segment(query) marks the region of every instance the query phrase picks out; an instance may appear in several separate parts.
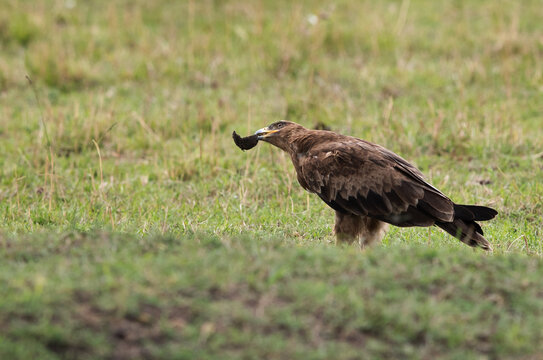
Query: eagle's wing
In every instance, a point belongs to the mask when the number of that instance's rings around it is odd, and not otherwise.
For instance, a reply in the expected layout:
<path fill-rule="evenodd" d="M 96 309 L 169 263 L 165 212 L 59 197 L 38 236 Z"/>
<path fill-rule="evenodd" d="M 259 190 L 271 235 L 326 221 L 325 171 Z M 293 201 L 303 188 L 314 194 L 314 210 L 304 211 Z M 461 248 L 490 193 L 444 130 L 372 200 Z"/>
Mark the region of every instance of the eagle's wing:
<path fill-rule="evenodd" d="M 346 136 L 342 141 L 331 141 L 316 145 L 301 158 L 297 170 L 299 183 L 307 190 L 316 194 L 335 210 L 358 215 L 366 215 L 399 226 L 428 226 L 438 222 L 451 222 L 454 218 L 454 203 L 438 190 L 424 180 L 421 172 L 402 158 L 381 146 Z"/>

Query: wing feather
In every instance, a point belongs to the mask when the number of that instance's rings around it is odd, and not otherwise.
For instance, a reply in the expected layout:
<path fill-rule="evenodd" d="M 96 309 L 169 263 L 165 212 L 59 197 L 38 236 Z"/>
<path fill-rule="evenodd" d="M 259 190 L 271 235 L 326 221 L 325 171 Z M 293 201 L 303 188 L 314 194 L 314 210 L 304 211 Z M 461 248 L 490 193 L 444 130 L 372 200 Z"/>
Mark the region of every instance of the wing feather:
<path fill-rule="evenodd" d="M 330 206 L 336 210 L 359 215 L 368 215 L 399 226 L 432 225 L 435 221 L 448 222 L 454 218 L 454 203 L 434 187 L 425 181 L 421 172 L 402 158 L 390 151 L 377 145 L 356 138 L 346 137 L 341 141 L 328 141 L 314 147 L 301 158 L 297 169 L 299 182 L 307 190 L 317 194 Z"/>

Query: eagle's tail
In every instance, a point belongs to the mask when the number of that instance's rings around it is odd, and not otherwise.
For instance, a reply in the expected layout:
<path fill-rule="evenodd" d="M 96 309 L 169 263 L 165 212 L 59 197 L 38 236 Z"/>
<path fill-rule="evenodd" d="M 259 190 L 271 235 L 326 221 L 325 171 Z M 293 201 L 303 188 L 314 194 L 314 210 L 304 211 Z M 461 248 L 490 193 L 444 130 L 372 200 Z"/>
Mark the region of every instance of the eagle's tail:
<path fill-rule="evenodd" d="M 455 213 L 453 222 L 436 222 L 436 225 L 468 245 L 473 247 L 478 246 L 486 250 L 492 250 L 491 244 L 482 236 L 483 232 L 480 226 L 476 221 L 483 221 L 492 219 L 497 215 L 497 211 L 489 207 L 470 205 L 461 205 L 455 204 L 454 207 Z"/>

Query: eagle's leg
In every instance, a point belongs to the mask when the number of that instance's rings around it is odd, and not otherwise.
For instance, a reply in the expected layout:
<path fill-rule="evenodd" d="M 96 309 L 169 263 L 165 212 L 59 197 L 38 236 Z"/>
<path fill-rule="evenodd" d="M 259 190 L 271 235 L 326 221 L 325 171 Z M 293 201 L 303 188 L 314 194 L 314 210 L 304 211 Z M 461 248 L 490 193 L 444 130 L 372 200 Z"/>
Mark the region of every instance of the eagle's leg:
<path fill-rule="evenodd" d="M 359 236 L 363 225 L 362 218 L 359 216 L 343 213 L 336 210 L 336 216 L 335 221 L 334 232 L 336 236 L 336 245 L 345 244 L 351 244 L 359 241 Z"/>
<path fill-rule="evenodd" d="M 336 220 L 334 230 L 336 237 L 336 244 L 351 244 L 357 241 L 362 248 L 375 242 L 379 242 L 385 234 L 388 227 L 388 224 L 372 218 L 344 213 L 336 211 Z"/>
<path fill-rule="evenodd" d="M 368 217 L 363 217 L 363 221 L 365 222 L 365 226 L 362 230 L 360 238 L 360 244 L 361 248 L 371 245 L 373 243 L 381 242 L 382 239 L 386 233 L 389 225 L 387 223 Z"/>

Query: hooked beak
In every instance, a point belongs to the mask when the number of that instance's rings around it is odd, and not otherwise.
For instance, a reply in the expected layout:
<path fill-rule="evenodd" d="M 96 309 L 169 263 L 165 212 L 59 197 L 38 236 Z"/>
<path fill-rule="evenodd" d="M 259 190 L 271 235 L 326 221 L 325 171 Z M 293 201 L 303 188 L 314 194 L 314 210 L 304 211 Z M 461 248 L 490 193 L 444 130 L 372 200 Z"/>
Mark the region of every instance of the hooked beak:
<path fill-rule="evenodd" d="M 278 131 L 279 130 L 269 130 L 268 127 L 267 127 L 260 129 L 255 132 L 255 135 L 258 135 L 258 139 L 260 140 L 265 138 Z"/>

